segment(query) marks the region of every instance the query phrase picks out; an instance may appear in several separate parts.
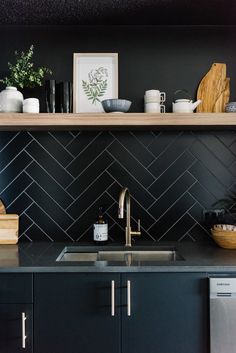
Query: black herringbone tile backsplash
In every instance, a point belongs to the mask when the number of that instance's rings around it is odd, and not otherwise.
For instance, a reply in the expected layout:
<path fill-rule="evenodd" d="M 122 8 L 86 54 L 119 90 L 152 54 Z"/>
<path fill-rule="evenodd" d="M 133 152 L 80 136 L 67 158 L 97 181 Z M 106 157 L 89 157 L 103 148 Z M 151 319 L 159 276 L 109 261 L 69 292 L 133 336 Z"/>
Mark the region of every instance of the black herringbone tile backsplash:
<path fill-rule="evenodd" d="M 133 227 L 137 226 L 137 219 L 141 218 L 142 232 L 142 240 L 179 240 L 201 241 L 210 239 L 202 219 L 202 210 L 211 207 L 216 202 L 234 191 L 236 180 L 236 134 L 231 132 L 85 132 L 64 132 L 0 132 L 0 192 L 9 212 L 20 214 L 20 240 L 39 241 L 86 241 L 92 239 L 92 224 L 96 218 L 98 207 L 103 204 L 108 219 L 110 240 L 124 242 L 124 221 L 117 218 L 118 202 L 118 195 L 122 186 L 128 186 L 132 196 L 131 214 Z"/>

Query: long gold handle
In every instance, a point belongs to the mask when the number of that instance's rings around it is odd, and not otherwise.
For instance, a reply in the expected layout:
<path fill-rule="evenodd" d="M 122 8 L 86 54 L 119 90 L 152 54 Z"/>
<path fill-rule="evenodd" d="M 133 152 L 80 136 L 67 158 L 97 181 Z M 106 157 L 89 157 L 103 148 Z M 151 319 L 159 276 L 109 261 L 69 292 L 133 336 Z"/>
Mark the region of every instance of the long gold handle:
<path fill-rule="evenodd" d="M 127 316 L 131 316 L 131 284 L 130 280 L 127 280 Z"/>
<path fill-rule="evenodd" d="M 115 282 L 113 279 L 111 282 L 111 316 L 113 316 L 114 318 L 115 314 Z"/>
<path fill-rule="evenodd" d="M 27 339 L 26 332 L 26 319 L 27 319 L 25 314 L 26 313 L 22 312 L 22 348 L 24 348 L 25 350 L 26 346 L 26 337 Z"/>

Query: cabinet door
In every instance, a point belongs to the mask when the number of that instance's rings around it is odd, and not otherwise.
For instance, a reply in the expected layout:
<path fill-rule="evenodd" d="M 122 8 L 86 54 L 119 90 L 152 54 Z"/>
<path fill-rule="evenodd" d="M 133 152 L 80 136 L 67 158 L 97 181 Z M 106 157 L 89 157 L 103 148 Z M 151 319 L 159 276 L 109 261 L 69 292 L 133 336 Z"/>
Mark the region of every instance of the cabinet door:
<path fill-rule="evenodd" d="M 116 274 L 105 274 L 99 273 L 77 274 L 66 273 L 48 274 L 36 274 L 34 286 L 35 291 L 34 314 L 35 319 L 34 326 L 34 352 L 37 353 L 96 353 L 120 353 L 120 298 L 119 293 L 120 275 Z M 114 281 L 115 289 L 115 309 L 114 316 L 111 315 L 112 303 L 112 281 Z"/>
<path fill-rule="evenodd" d="M 27 353 L 32 353 L 32 304 L 0 304 L 0 353 L 18 353 L 22 352 Z"/>
<path fill-rule="evenodd" d="M 122 353 L 128 353 L 132 352 L 139 353 L 206 353 L 209 351 L 208 336 L 207 280 L 204 274 L 193 274 L 143 273 L 137 274 L 127 274 L 123 275 L 123 286 L 122 298 L 124 306 L 122 313 Z M 128 309 L 127 304 L 129 300 L 127 288 L 127 281 L 130 281 L 130 316 L 128 316 Z"/>

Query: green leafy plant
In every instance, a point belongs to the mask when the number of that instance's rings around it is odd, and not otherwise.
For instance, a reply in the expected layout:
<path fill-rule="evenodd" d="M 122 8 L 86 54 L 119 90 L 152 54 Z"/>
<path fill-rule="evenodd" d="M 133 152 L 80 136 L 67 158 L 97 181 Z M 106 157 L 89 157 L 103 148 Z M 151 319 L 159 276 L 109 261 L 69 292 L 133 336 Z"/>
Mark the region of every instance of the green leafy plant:
<path fill-rule="evenodd" d="M 27 52 L 23 51 L 19 53 L 15 50 L 16 63 L 14 64 L 8 62 L 8 66 L 10 73 L 9 77 L 4 77 L 6 78 L 0 80 L 5 86 L 13 86 L 19 88 L 33 88 L 37 86 L 42 86 L 44 77 L 47 73 L 52 74 L 51 70 L 45 67 L 41 67 L 35 68 L 32 60 L 34 52 L 34 47 L 32 44 Z"/>
<path fill-rule="evenodd" d="M 96 102 L 100 102 L 100 98 L 103 97 L 106 92 L 108 84 L 107 82 L 108 72 L 106 68 L 100 67 L 98 69 L 92 70 L 88 73 L 88 81 L 82 80 L 82 85 L 84 92 L 89 100 L 91 100 L 92 104 L 96 104 Z"/>

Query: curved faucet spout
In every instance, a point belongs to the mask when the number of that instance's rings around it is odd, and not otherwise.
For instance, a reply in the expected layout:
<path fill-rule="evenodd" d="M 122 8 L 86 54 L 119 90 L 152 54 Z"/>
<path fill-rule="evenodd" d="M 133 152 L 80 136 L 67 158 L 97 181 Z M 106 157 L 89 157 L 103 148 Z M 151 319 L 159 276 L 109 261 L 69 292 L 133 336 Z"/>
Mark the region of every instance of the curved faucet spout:
<path fill-rule="evenodd" d="M 126 199 L 126 230 L 125 228 L 126 241 L 125 246 L 127 246 L 131 247 L 131 236 L 134 235 L 141 235 L 140 228 L 140 222 L 138 223 L 139 225 L 138 229 L 139 228 L 137 232 L 132 231 L 131 228 L 131 221 L 130 202 L 130 193 L 128 188 L 127 187 L 123 187 L 121 191 L 119 196 L 119 200 L 118 217 L 119 218 L 123 219 L 124 217 L 124 204 Z"/>
<path fill-rule="evenodd" d="M 118 214 L 118 218 L 119 218 L 123 219 L 124 217 L 124 207 L 125 197 L 127 197 L 126 202 L 127 203 L 129 202 L 130 205 L 130 193 L 128 188 L 126 187 L 124 188 L 122 188 L 122 189 L 119 196 L 119 203 Z"/>

